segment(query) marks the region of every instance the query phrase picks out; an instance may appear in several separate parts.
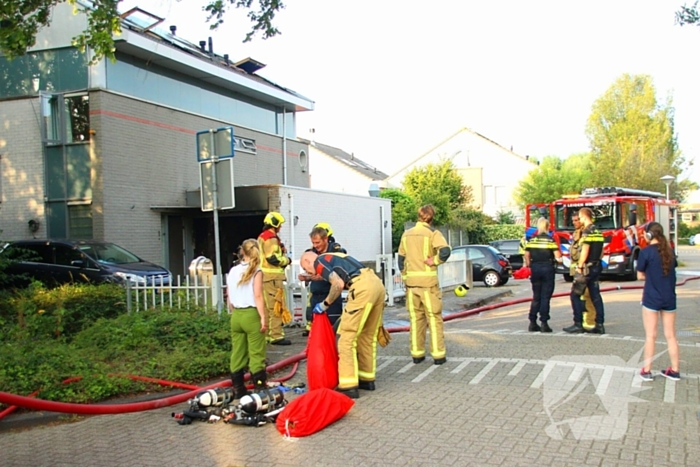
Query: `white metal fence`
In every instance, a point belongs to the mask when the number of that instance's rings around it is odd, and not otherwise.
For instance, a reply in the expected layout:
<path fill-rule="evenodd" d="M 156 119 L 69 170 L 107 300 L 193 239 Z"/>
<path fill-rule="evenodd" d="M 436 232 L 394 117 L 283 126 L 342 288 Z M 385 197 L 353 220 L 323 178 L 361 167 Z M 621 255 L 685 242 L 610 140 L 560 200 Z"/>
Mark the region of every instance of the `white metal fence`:
<path fill-rule="evenodd" d="M 166 276 L 156 278 L 149 284 L 140 284 L 126 283 L 126 300 L 128 312 L 145 310 L 155 308 L 181 308 L 185 306 L 217 307 L 219 294 L 217 290 L 218 285 L 217 276 L 212 274 L 195 275 L 189 276 L 178 276 L 171 280 Z M 308 301 L 308 286 L 298 279 L 301 269 L 298 261 L 294 261 L 286 270 L 286 285 L 287 307 L 292 315 L 294 325 L 306 325 L 305 311 Z M 375 271 L 383 281 L 386 291 L 386 301 L 388 306 L 394 306 L 397 299 L 405 296 L 405 286 L 398 268 L 398 255 L 377 255 Z M 456 250 L 447 262 L 438 267 L 438 280 L 442 289 L 465 284 L 472 288 L 472 278 L 471 263 L 466 259 L 465 252 Z M 224 294 L 227 286 L 223 284 Z"/>

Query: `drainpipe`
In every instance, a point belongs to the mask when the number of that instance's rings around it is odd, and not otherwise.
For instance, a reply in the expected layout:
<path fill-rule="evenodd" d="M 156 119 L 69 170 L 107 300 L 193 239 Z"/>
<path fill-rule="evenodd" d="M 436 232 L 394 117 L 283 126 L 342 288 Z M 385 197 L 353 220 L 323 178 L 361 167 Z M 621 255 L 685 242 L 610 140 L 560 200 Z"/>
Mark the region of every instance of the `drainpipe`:
<path fill-rule="evenodd" d="M 385 212 L 384 207 L 382 204 L 380 207 L 380 224 L 381 246 L 381 254 L 384 255 L 385 253 L 385 231 L 384 233 L 385 225 Z"/>
<path fill-rule="evenodd" d="M 286 126 L 286 107 L 283 107 L 283 120 L 282 124 L 283 136 L 282 152 L 283 166 L 283 183 L 286 187 L 288 181 L 287 174 L 287 149 Z"/>
<path fill-rule="evenodd" d="M 290 247 L 288 253 L 291 259 L 294 260 L 295 258 L 294 254 L 295 248 L 295 222 L 294 199 L 292 193 L 288 193 L 289 205 L 290 230 Z"/>

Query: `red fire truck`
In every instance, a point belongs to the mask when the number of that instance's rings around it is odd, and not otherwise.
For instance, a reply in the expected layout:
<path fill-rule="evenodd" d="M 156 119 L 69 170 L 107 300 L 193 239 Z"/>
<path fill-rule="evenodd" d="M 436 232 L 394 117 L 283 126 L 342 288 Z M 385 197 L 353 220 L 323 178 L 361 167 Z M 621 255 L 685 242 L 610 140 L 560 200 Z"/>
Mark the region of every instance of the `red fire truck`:
<path fill-rule="evenodd" d="M 567 281 L 571 281 L 569 251 L 573 230 L 572 215 L 584 206 L 593 210 L 594 223 L 604 236 L 603 274 L 621 276 L 629 280 L 636 280 L 636 264 L 639 251 L 647 245 L 644 235 L 646 225 L 650 222 L 655 221 L 661 224 L 673 248 L 677 243 L 677 201 L 667 200 L 663 194 L 657 192 L 615 187 L 585 188 L 580 195 L 567 196 L 548 205 L 528 205 L 526 212 L 526 226 L 532 226 L 543 213 L 548 214 L 553 237 L 559 245 L 564 259 L 563 264 L 557 265 L 557 273 L 563 274 Z"/>

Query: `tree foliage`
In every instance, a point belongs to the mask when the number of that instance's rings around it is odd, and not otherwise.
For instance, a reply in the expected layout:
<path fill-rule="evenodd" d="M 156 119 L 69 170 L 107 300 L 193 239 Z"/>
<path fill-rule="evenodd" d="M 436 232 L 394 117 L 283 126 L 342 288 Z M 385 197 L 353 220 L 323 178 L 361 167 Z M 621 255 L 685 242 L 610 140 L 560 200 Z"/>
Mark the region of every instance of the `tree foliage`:
<path fill-rule="evenodd" d="M 692 6 L 683 5 L 675 14 L 676 23 L 682 26 L 685 25 L 696 25 L 700 26 L 700 13 L 698 9 L 698 0 L 691 5 Z"/>
<path fill-rule="evenodd" d="M 591 176 L 593 172 L 589 154 L 584 153 L 571 156 L 563 160 L 555 156 L 548 156 L 544 158 L 538 167 L 530 171 L 526 177 L 520 181 L 515 191 L 515 198 L 520 206 L 533 203 L 547 203 L 559 199 L 566 194 L 579 193 L 583 187 L 590 186 Z"/>
<path fill-rule="evenodd" d="M 464 207 L 453 212 L 451 226 L 458 228 L 466 232 L 467 236 L 464 243 L 473 244 L 486 244 L 489 240 L 489 236 L 484 227 L 495 223 L 493 219 L 482 212 L 476 209 L 469 207 Z"/>
<path fill-rule="evenodd" d="M 88 47 L 93 53 L 93 61 L 106 57 L 114 59 L 115 46 L 113 36 L 121 33 L 118 5 L 123 0 L 101 0 L 92 2 L 92 7 L 83 7 L 75 0 L 1 0 L 0 5 L 0 51 L 10 59 L 22 55 L 35 44 L 37 32 L 42 28 L 50 25 L 52 8 L 59 4 L 67 3 L 73 6 L 75 10 L 86 14 L 88 22 L 87 29 L 73 39 L 73 44 L 84 52 Z M 240 9 L 249 10 L 247 14 L 252 24 L 252 30 L 247 33 L 243 42 L 249 42 L 259 31 L 264 39 L 280 34 L 279 30 L 272 24 L 277 12 L 284 8 L 282 0 L 210 0 L 203 8 L 207 15 L 206 21 L 211 22 L 210 29 L 216 29 L 222 24 L 224 15 L 231 9 Z"/>
<path fill-rule="evenodd" d="M 401 237 L 404 231 L 404 226 L 406 222 L 413 222 L 417 220 L 417 211 L 418 207 L 415 200 L 409 195 L 398 189 L 387 189 L 381 191 L 379 197 L 391 200 L 392 216 L 392 251 L 397 252 Z"/>
<path fill-rule="evenodd" d="M 449 223 L 451 219 L 451 213 L 455 210 L 467 206 L 473 199 L 471 187 L 465 186 L 461 177 L 450 160 L 446 160 L 438 163 L 431 163 L 421 167 L 416 167 L 405 175 L 403 183 L 404 192 L 413 198 L 418 206 L 431 204 L 435 207 L 436 213 L 434 220 L 435 225 L 443 225 Z"/>
<path fill-rule="evenodd" d="M 592 112 L 587 122 L 586 132 L 591 148 L 591 162 L 595 168 L 590 181 L 597 186 L 620 186 L 665 192 L 665 184 L 659 179 L 666 174 L 678 178 L 684 168 L 685 162 L 678 148 L 674 128 L 674 110 L 671 104 L 671 98 L 664 106 L 658 103 L 652 78 L 646 75 L 636 75 L 624 74 L 593 104 Z M 676 198 L 683 189 L 684 184 L 674 183 L 672 192 Z"/>

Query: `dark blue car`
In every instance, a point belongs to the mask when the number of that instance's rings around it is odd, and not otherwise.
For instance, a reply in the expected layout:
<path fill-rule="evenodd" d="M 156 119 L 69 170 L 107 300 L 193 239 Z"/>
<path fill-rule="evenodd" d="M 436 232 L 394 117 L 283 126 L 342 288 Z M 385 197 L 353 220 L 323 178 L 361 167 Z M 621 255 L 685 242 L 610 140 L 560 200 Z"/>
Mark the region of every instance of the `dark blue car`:
<path fill-rule="evenodd" d="M 13 278 L 12 285 L 18 286 L 25 285 L 31 280 L 38 280 L 49 286 L 53 286 L 70 283 L 124 283 L 129 280 L 132 284 L 169 285 L 171 280 L 171 273 L 163 267 L 144 260 L 114 243 L 88 240 L 34 240 L 13 241 L 4 247 L 2 254 L 12 262 L 5 272 Z"/>

